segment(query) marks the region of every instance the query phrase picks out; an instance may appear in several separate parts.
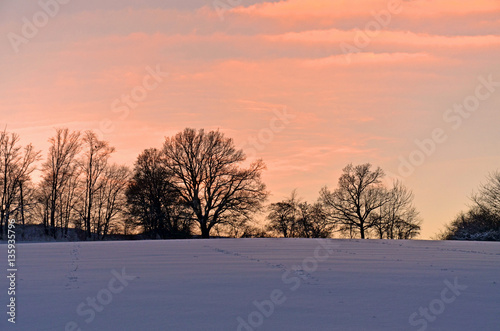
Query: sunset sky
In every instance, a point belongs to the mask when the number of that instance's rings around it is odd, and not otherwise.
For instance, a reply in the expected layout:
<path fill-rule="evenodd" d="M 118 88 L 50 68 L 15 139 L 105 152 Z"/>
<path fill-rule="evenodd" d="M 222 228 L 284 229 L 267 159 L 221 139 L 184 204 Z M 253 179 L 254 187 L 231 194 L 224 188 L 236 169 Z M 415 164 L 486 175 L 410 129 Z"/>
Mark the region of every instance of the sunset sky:
<path fill-rule="evenodd" d="M 489 172 L 500 168 L 500 0 L 459 1 L 443 0 L 382 1 L 308 0 L 267 1 L 245 0 L 101 0 L 78 1 L 74 0 L 0 1 L 0 125 L 21 135 L 23 144 L 32 143 L 46 155 L 49 139 L 57 126 L 78 130 L 93 129 L 118 149 L 112 160 L 132 166 L 137 155 L 145 148 L 160 147 L 164 139 L 187 127 L 221 130 L 253 158 L 262 157 L 268 166 L 264 179 L 271 193 L 270 202 L 280 200 L 296 188 L 304 200 L 315 201 L 322 186 L 334 188 L 344 166 L 369 162 L 384 169 L 390 178 L 400 178 L 414 193 L 416 206 L 424 220 L 421 238 L 430 238 L 460 211 L 467 208 L 468 198 Z"/>

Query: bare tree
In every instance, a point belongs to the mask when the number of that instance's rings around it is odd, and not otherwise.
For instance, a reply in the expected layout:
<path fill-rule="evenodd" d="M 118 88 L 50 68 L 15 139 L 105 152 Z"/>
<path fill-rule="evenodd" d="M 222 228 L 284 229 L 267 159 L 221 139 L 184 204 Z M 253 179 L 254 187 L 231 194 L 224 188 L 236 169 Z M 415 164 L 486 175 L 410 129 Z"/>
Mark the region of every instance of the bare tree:
<path fill-rule="evenodd" d="M 71 132 L 66 128 L 58 128 L 54 137 L 49 138 L 50 146 L 46 162 L 42 165 L 43 179 L 40 185 L 40 193 L 39 200 L 47 209 L 41 214 L 44 214 L 44 224 L 50 227 L 50 234 L 56 238 L 56 219 L 61 206 L 61 199 L 65 192 L 68 186 L 68 182 L 75 176 L 75 167 L 76 157 L 81 148 L 80 135 L 78 131 Z"/>
<path fill-rule="evenodd" d="M 74 162 L 69 169 L 68 174 L 68 178 L 62 187 L 58 205 L 59 226 L 62 230 L 62 234 L 67 237 L 68 231 L 71 223 L 78 230 L 82 230 L 82 220 L 78 211 L 78 206 L 82 199 L 83 193 L 81 185 L 81 166 L 78 162 Z"/>
<path fill-rule="evenodd" d="M 36 218 L 38 218 L 42 223 L 47 235 L 50 224 L 50 208 L 51 202 L 50 204 L 51 196 L 50 187 L 46 185 L 42 185 L 41 182 L 36 189 L 34 195 L 35 206 L 33 212 Z"/>
<path fill-rule="evenodd" d="M 297 215 L 299 213 L 298 206 L 299 202 L 295 189 L 289 197 L 280 202 L 269 204 L 269 213 L 267 217 L 269 221 L 268 230 L 272 231 L 286 238 L 300 237 L 299 224 L 298 226 Z"/>
<path fill-rule="evenodd" d="M 95 208 L 94 229 L 97 239 L 103 240 L 115 227 L 114 221 L 125 212 L 126 203 L 125 192 L 127 188 L 130 174 L 129 168 L 125 166 L 119 166 L 113 163 L 113 165 L 106 167 L 101 177 L 100 177 L 98 185 L 99 189 L 96 193 L 95 198 Z"/>
<path fill-rule="evenodd" d="M 220 131 L 213 131 L 206 133 L 203 129 L 198 131 L 188 128 L 173 137 L 166 139 L 163 149 L 166 167 L 172 174 L 172 183 L 185 204 L 191 208 L 195 219 L 199 226 L 203 238 L 209 238 L 211 229 L 217 224 L 229 223 L 248 219 L 251 213 L 260 209 L 268 194 L 261 179 L 261 173 L 266 168 L 261 159 L 252 163 L 246 170 L 238 166 L 246 159 L 242 150 L 237 150 L 232 139 L 225 137 Z"/>
<path fill-rule="evenodd" d="M 99 140 L 96 134 L 92 131 L 86 131 L 83 137 L 83 145 L 85 149 L 84 156 L 82 162 L 82 170 L 84 178 L 84 196 L 82 214 L 84 221 L 87 238 L 92 238 L 92 218 L 94 198 L 99 188 L 98 183 L 101 176 L 104 172 L 107 166 L 110 155 L 115 151 L 114 147 L 110 147 L 108 142 Z"/>
<path fill-rule="evenodd" d="M 375 226 L 378 219 L 370 216 L 389 201 L 389 197 L 381 181 L 385 174 L 380 167 L 371 171 L 371 164 L 366 164 L 354 166 L 350 164 L 343 169 L 343 173 L 339 179 L 338 184 L 338 188 L 331 192 L 326 187 L 321 190 L 320 195 L 320 199 L 324 205 L 329 211 L 329 219 L 344 232 L 349 232 L 351 236 L 357 232 L 363 240 L 365 238 L 369 230 Z"/>
<path fill-rule="evenodd" d="M 296 190 L 294 190 L 289 197 L 282 201 L 274 203 L 269 206 L 270 213 L 267 217 L 269 221 L 268 230 L 272 231 L 286 237 L 315 238 L 326 238 L 330 236 L 333 228 L 332 224 L 327 218 L 323 205 L 319 202 L 312 204 L 302 201 L 297 195 Z"/>
<path fill-rule="evenodd" d="M 440 239 L 451 240 L 463 240 L 500 241 L 500 171 L 488 174 L 486 183 L 481 184 L 477 192 L 472 195 L 471 199 L 473 203 L 467 212 L 462 212 L 447 226 L 442 234 L 440 234 Z"/>
<path fill-rule="evenodd" d="M 0 134 L 0 234 L 3 234 L 3 229 L 7 227 L 9 215 L 14 212 L 19 211 L 24 225 L 24 209 L 25 203 L 23 187 L 26 187 L 26 183 L 29 183 L 31 174 L 35 169 L 35 164 L 39 159 L 40 152 L 34 150 L 33 146 L 30 144 L 22 148 L 19 144 L 19 135 L 3 130 Z"/>
<path fill-rule="evenodd" d="M 471 199 L 476 206 L 494 215 L 500 219 L 500 171 L 496 171 L 487 175 L 487 179 L 486 183 L 480 185 L 478 192 L 472 195 Z"/>
<path fill-rule="evenodd" d="M 36 204 L 36 189 L 34 183 L 30 180 L 20 181 L 19 192 L 17 200 L 17 207 L 14 212 L 14 216 L 22 225 L 29 224 L 33 224 L 37 218 L 35 214 Z"/>
<path fill-rule="evenodd" d="M 388 193 L 388 201 L 376 212 L 372 213 L 371 217 L 374 225 L 374 229 L 381 240 L 384 238 L 391 239 L 411 239 L 415 237 L 419 234 L 421 221 L 419 217 L 419 214 L 413 204 L 413 193 L 404 186 L 399 180 L 393 184 L 393 188 Z"/>
<path fill-rule="evenodd" d="M 308 202 L 300 202 L 297 206 L 297 221 L 300 237 L 309 238 L 329 238 L 335 226 L 328 219 L 324 206 L 319 202 L 310 205 Z"/>

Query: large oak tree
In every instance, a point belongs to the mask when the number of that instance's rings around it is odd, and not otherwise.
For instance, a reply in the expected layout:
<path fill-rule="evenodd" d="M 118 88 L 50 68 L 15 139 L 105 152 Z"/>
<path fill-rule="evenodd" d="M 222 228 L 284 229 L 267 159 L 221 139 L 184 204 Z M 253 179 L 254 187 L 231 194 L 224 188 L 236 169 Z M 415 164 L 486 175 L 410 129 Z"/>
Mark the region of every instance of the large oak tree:
<path fill-rule="evenodd" d="M 233 140 L 224 136 L 220 131 L 214 131 L 206 132 L 202 129 L 198 131 L 188 128 L 172 137 L 166 139 L 163 148 L 166 168 L 171 172 L 172 183 L 184 203 L 192 210 L 195 220 L 198 224 L 203 238 L 209 238 L 211 229 L 218 224 L 228 224 L 234 222 L 243 222 L 250 217 L 251 213 L 261 209 L 263 203 L 268 195 L 265 184 L 261 181 L 261 173 L 266 168 L 262 160 L 255 161 L 246 168 L 241 167 L 246 158 L 244 152 L 235 148 Z"/>

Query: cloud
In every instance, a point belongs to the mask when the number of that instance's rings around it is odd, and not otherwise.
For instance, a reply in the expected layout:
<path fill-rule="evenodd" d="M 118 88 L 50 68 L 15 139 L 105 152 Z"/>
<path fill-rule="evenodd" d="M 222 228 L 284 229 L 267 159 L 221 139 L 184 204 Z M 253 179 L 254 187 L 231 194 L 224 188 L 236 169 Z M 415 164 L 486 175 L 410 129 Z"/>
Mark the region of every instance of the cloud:
<path fill-rule="evenodd" d="M 359 33 L 364 33 L 366 38 L 370 39 L 373 43 L 388 44 L 393 44 L 402 47 L 409 47 L 413 48 L 430 47 L 438 46 L 446 48 L 465 47 L 488 47 L 500 45 L 500 35 L 495 35 L 451 36 L 433 35 L 425 33 L 417 33 L 409 31 L 381 31 L 372 33 L 359 30 L 353 30 L 347 31 L 334 28 L 323 30 L 312 30 L 296 32 L 292 32 L 276 35 L 267 36 L 267 38 L 275 42 L 299 42 L 305 45 L 313 45 L 319 43 L 325 44 L 330 43 L 338 44 L 342 42 L 350 42 L 354 44 L 353 40 Z"/>
<path fill-rule="evenodd" d="M 292 18 L 302 16 L 320 17 L 329 16 L 334 18 L 339 17 L 343 17 L 366 16 L 377 10 L 382 11 L 401 7 L 406 15 L 414 15 L 416 14 L 429 17 L 445 14 L 458 15 L 476 13 L 487 13 L 500 10 L 500 6 L 497 0 L 480 0 L 472 2 L 462 2 L 459 4 L 453 0 L 372 0 L 365 0 L 357 1 L 355 5 L 352 2 L 344 0 L 318 0 L 314 1 L 306 0 L 285 0 L 278 2 L 267 2 L 261 3 L 248 7 L 237 7 L 233 9 L 234 12 L 243 13 L 260 16 L 267 16 Z"/>

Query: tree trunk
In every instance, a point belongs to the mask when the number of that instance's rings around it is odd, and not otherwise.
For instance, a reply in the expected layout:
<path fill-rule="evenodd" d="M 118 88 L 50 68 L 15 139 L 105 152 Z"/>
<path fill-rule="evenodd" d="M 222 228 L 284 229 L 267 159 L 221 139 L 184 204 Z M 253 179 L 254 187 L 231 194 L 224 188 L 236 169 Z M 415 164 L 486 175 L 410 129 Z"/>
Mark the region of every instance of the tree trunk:
<path fill-rule="evenodd" d="M 6 233 L 7 235 L 8 231 L 8 226 L 10 214 L 10 213 L 8 209 L 6 211 L 4 225 L 4 230 Z"/>
<path fill-rule="evenodd" d="M 20 207 L 21 221 L 24 228 L 25 222 L 24 205 L 23 185 L 22 181 L 21 180 L 20 185 Z"/>
<path fill-rule="evenodd" d="M 87 237 L 89 240 L 92 236 L 91 231 L 91 213 L 92 203 L 92 199 L 90 195 L 90 190 L 89 188 L 88 204 L 88 208 L 86 218 Z"/>
<path fill-rule="evenodd" d="M 201 229 L 202 235 L 200 236 L 204 239 L 206 239 L 210 238 L 210 234 L 209 236 L 210 231 L 207 226 L 203 226 L 202 224 Z"/>
<path fill-rule="evenodd" d="M 3 228 L 4 212 L 3 206 L 4 205 L 0 206 L 0 239 L 3 239 L 3 232 L 4 234 Z"/>
<path fill-rule="evenodd" d="M 25 218 L 24 209 L 24 203 L 23 186 L 23 182 L 21 181 L 19 185 L 20 185 L 20 210 L 22 227 L 23 231 L 22 232 L 22 239 L 24 239 Z"/>
<path fill-rule="evenodd" d="M 53 202 L 52 205 L 50 213 L 50 235 L 56 238 L 55 225 L 55 205 Z"/>
<path fill-rule="evenodd" d="M 91 146 L 91 151 L 89 159 L 89 167 L 87 175 L 88 176 L 87 181 L 87 205 L 88 209 L 86 212 L 86 222 L 87 238 L 90 239 L 91 237 L 91 223 L 90 219 L 91 219 L 92 197 L 92 173 L 93 157 L 92 148 Z"/>
<path fill-rule="evenodd" d="M 55 228 L 55 214 L 57 195 L 57 191 L 56 184 L 52 183 L 52 190 L 50 200 L 50 213 L 49 217 L 50 225 L 49 223 L 50 231 L 50 235 L 55 237 L 56 239 Z"/>

